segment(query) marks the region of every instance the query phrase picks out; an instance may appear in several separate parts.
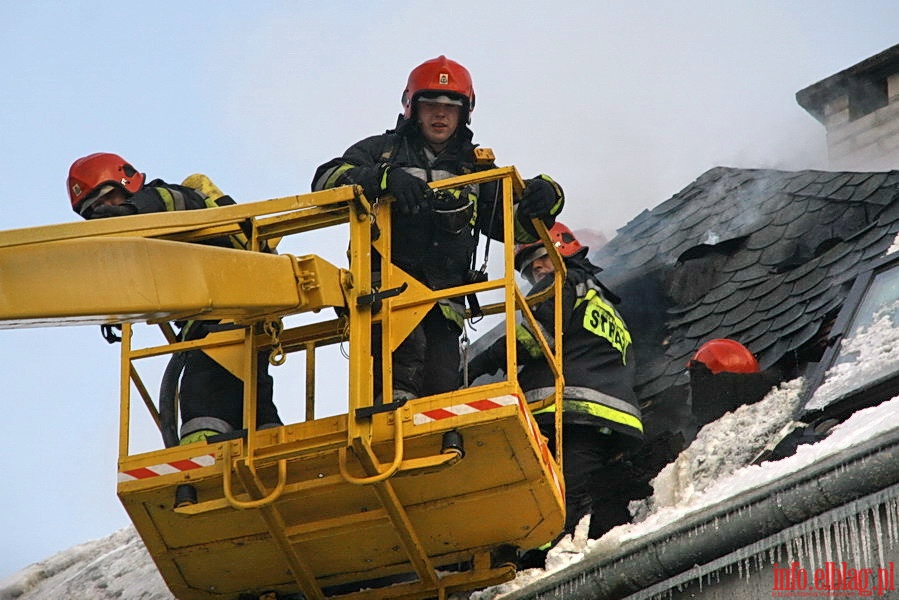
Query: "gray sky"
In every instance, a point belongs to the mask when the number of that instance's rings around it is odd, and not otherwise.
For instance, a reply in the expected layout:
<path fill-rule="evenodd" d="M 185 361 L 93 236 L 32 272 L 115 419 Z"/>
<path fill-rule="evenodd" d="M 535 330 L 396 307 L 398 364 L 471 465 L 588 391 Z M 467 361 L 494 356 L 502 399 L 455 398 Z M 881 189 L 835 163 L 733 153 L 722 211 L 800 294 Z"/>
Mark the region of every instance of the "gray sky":
<path fill-rule="evenodd" d="M 2 230 L 76 220 L 63 187 L 72 160 L 96 151 L 118 152 L 151 177 L 177 182 L 191 172 L 204 172 L 240 202 L 307 192 L 315 168 L 357 140 L 394 126 L 409 69 L 442 53 L 470 68 L 478 98 L 472 124 L 477 143 L 493 148 L 501 165 L 516 165 L 526 178 L 545 171 L 563 184 L 568 200 L 563 220 L 576 227 L 590 226 L 609 235 L 641 211 L 661 203 L 711 167 L 826 168 L 824 128 L 795 103 L 795 92 L 898 43 L 899 4 L 893 1 L 611 2 L 411 2 L 132 2 L 43 0 L 0 7 L 0 61 L 6 82 L 0 88 L 0 195 L 3 199 Z M 96 327 L 0 331 L 0 375 L 6 424 L 0 468 L 0 578 L 75 543 L 104 536 L 129 522 L 115 495 L 117 440 L 117 347 L 105 344 Z M 285 416 L 297 418 L 295 382 L 303 361 L 290 361 L 276 372 L 276 401 Z M 320 240 L 294 253 L 319 253 L 338 263 L 346 243 Z"/>

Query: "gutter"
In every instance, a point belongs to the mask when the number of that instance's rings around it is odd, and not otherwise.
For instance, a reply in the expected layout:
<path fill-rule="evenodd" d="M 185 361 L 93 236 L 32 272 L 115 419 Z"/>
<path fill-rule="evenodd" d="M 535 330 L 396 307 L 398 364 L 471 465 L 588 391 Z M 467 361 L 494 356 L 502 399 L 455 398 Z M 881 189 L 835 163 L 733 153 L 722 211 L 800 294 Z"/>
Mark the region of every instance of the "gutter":
<path fill-rule="evenodd" d="M 522 588 L 501 596 L 503 600 L 562 598 L 569 600 L 616 600 L 688 572 L 695 579 L 697 566 L 710 563 L 789 528 L 899 482 L 899 427 L 865 443 L 853 447 L 761 487 L 750 490 L 678 520 L 638 539 L 628 541 L 607 553 L 601 544 L 579 562 Z"/>

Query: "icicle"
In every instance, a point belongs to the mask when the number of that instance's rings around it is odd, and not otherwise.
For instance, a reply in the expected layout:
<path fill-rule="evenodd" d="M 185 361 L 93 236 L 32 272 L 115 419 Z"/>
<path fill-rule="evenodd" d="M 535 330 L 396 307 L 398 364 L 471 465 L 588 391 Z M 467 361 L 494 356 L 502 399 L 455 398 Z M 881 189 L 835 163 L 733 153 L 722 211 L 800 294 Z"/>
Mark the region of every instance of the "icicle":
<path fill-rule="evenodd" d="M 793 552 L 793 560 L 800 561 L 802 557 L 805 553 L 802 544 L 802 535 L 794 537 L 791 541 L 791 545 Z"/>
<path fill-rule="evenodd" d="M 820 568 L 824 566 L 822 556 L 820 538 L 822 532 L 820 528 L 816 528 L 811 532 L 812 540 L 812 558 L 815 568 Z"/>
<path fill-rule="evenodd" d="M 884 557 L 883 536 L 881 521 L 881 513 L 880 509 L 882 505 L 878 505 L 872 509 L 872 516 L 875 533 L 876 545 L 878 560 L 878 564 L 883 567 L 887 565 Z"/>
<path fill-rule="evenodd" d="M 890 547 L 894 546 L 899 540 L 899 499 L 893 499 L 889 500 L 889 506 L 887 510 L 888 530 L 888 538 L 890 543 Z"/>
<path fill-rule="evenodd" d="M 856 517 L 848 519 L 848 524 L 850 536 L 850 548 L 852 552 L 852 556 L 854 561 L 854 565 L 861 566 L 863 563 L 862 552 L 862 540 L 860 523 L 861 515 L 856 515 Z"/>
<path fill-rule="evenodd" d="M 886 535 L 886 540 L 891 548 L 894 539 L 893 532 L 893 520 L 892 501 L 888 501 L 883 505 L 884 511 Z"/>
<path fill-rule="evenodd" d="M 861 547 L 860 551 L 863 556 L 859 565 L 872 565 L 872 543 L 870 533 L 871 524 L 869 522 L 868 511 L 862 509 L 859 513 L 859 530 Z"/>
<path fill-rule="evenodd" d="M 835 538 L 834 542 L 835 556 L 835 562 L 839 563 L 843 561 L 842 554 L 843 548 L 845 547 L 844 538 L 844 529 L 843 521 L 838 521 L 834 523 L 835 532 L 834 530 Z"/>
<path fill-rule="evenodd" d="M 832 535 L 833 531 L 832 524 L 828 524 L 821 528 L 822 534 L 822 540 L 825 563 L 833 561 L 833 555 L 831 541 L 832 543 Z"/>
<path fill-rule="evenodd" d="M 806 530 L 802 532 L 803 543 L 809 565 L 813 570 L 815 566 L 814 547 L 814 530 Z"/>

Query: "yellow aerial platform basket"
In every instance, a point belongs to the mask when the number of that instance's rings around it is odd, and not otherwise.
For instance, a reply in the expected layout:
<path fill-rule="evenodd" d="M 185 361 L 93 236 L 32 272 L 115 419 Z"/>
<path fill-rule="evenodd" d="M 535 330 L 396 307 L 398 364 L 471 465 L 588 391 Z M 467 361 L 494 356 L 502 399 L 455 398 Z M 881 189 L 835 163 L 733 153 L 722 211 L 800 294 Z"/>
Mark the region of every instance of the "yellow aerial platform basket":
<path fill-rule="evenodd" d="M 240 592 L 303 592 L 311 599 L 352 592 L 355 598 L 435 597 L 437 588 L 453 591 L 488 586 L 511 578 L 515 569 L 494 551 L 505 545 L 533 548 L 553 538 L 562 529 L 561 484 L 545 446 L 539 440 L 533 420 L 518 398 L 495 385 L 490 389 L 414 400 L 392 415 L 375 415 L 371 446 L 376 459 L 392 473 L 379 481 L 346 452 L 348 421 L 344 414 L 257 433 L 255 469 L 251 468 L 244 440 L 192 445 L 130 457 L 120 462 L 119 495 L 168 585 L 179 599 L 236 598 Z M 199 503 L 173 509 L 174 489 L 180 484 L 192 484 Z M 400 457 L 394 438 L 398 425 L 402 432 Z M 464 458 L 457 451 L 458 438 L 464 443 Z M 381 580 L 393 585 L 374 590 Z"/>
<path fill-rule="evenodd" d="M 496 584 L 514 577 L 514 548 L 531 549 L 554 539 L 564 524 L 564 487 L 559 463 L 549 452 L 515 378 L 514 313 L 534 319 L 514 280 L 512 226 L 505 227 L 504 277 L 435 293 L 394 267 L 384 269 L 381 291 L 372 286 L 370 267 L 373 247 L 389 263 L 390 216 L 385 206 L 370 207 L 359 188 L 347 188 L 216 209 L 137 216 L 0 233 L 0 327 L 122 323 L 121 403 L 118 495 L 168 586 L 179 600 L 258 598 L 445 598 L 448 593 Z M 314 385 L 307 385 L 307 421 L 256 431 L 254 385 L 244 385 L 244 430 L 187 445 L 131 454 L 130 445 L 132 394 L 135 389 L 158 424 L 161 418 L 136 368 L 141 359 L 201 348 L 245 381 L 255 381 L 256 354 L 267 350 L 276 364 L 291 352 L 306 351 L 306 382 L 315 382 L 315 348 L 340 341 L 350 348 L 346 414 L 314 419 Z M 506 314 L 508 380 L 403 402 L 377 403 L 371 387 L 371 329 L 374 323 L 383 331 L 384 398 L 392 398 L 390 354 L 438 299 L 502 289 L 504 300 L 486 311 Z M 241 233 L 255 250 L 286 236 L 343 223 L 349 223 L 349 269 L 338 268 L 315 255 L 297 257 L 182 243 Z M 437 182 L 442 188 L 500 180 L 505 223 L 511 223 L 513 193 L 523 184 L 512 167 Z M 167 322 L 187 319 L 228 320 L 240 326 L 189 342 L 177 342 Z M 166 343 L 137 348 L 131 323 L 161 324 Z M 284 330 L 281 317 L 333 307 L 338 316 Z M 561 393 L 560 346 L 553 348 L 538 334 Z M 553 290 L 560 293 L 564 268 L 554 248 L 549 249 L 559 273 Z M 373 219 L 382 235 L 371 240 Z M 38 264 L 45 275 L 38 281 L 32 276 Z M 545 227 L 534 223 L 549 246 Z M 375 297 L 382 308 L 372 315 Z"/>

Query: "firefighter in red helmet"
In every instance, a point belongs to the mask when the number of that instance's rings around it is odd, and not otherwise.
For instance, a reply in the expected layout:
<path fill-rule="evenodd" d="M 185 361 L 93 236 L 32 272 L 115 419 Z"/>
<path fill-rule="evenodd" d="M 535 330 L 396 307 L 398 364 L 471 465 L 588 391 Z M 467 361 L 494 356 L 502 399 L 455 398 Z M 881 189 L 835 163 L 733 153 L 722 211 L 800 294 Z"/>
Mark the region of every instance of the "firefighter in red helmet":
<path fill-rule="evenodd" d="M 687 364 L 690 379 L 691 411 L 698 421 L 698 428 L 743 405 L 752 404 L 762 399 L 772 387 L 782 380 L 782 375 L 779 370 L 773 367 L 766 370 L 762 370 L 757 359 L 748 348 L 736 340 L 727 338 L 716 338 L 703 343 Z"/>
<path fill-rule="evenodd" d="M 472 131 L 468 127 L 475 104 L 475 92 L 470 72 L 460 64 L 441 55 L 412 69 L 401 97 L 402 110 L 395 129 L 362 140 L 318 168 L 311 183 L 313 191 L 358 183 L 370 202 L 384 196 L 392 197 L 392 262 L 433 290 L 471 283 L 478 231 L 494 239 L 502 240 L 502 211 L 493 209 L 498 202 L 495 183 L 471 185 L 434 194 L 427 183 L 495 167 L 476 163 Z M 459 388 L 459 341 L 465 312 L 461 298 L 441 300 L 393 353 L 394 399 L 398 401 Z M 550 177 L 543 175 L 527 180 L 525 191 L 516 205 L 516 239 L 525 243 L 537 240 L 530 219 L 541 218 L 550 227 L 564 202 L 562 190 Z M 374 358 L 374 388 L 376 398 L 382 389 L 379 333 L 376 328 L 372 342 Z M 373 280 L 379 282 L 379 258 L 374 256 Z"/>
<path fill-rule="evenodd" d="M 724 338 L 717 338 L 704 343 L 696 353 L 691 361 L 703 363 L 714 375 L 723 372 L 738 373 L 756 373 L 760 371 L 759 363 L 753 354 L 743 345 L 735 340 Z"/>
<path fill-rule="evenodd" d="M 186 185 L 171 184 L 159 179 L 147 182 L 145 174 L 138 171 L 127 161 L 117 154 L 100 152 L 88 155 L 75 160 L 70 167 L 67 183 L 67 189 L 73 210 L 86 219 L 92 219 L 179 210 L 194 210 L 236 204 L 229 196 L 223 194 L 206 179 L 208 188 L 202 191 Z M 218 241 L 229 246 L 235 245 L 229 240 Z M 195 174 L 193 178 L 204 177 Z"/>
<path fill-rule="evenodd" d="M 514 263 L 515 269 L 532 285 L 555 271 L 547 251 L 541 241 L 537 241 L 526 244 L 517 244 L 515 248 Z M 557 221 L 549 231 L 551 240 L 563 258 L 572 257 L 583 248 L 569 228 Z"/>
<path fill-rule="evenodd" d="M 633 483 L 628 481 L 625 464 L 643 442 L 642 416 L 635 392 L 635 361 L 629 329 L 614 305 L 621 301 L 598 281 L 599 268 L 587 259 L 588 248 L 581 245 L 568 227 L 557 221 L 550 230 L 550 238 L 565 262 L 567 273 L 562 295 L 563 372 L 565 383 L 563 394 L 563 464 L 566 487 L 566 513 L 565 534 L 571 534 L 585 515 L 592 513 L 589 536 L 595 539 L 613 527 L 630 520 L 627 504 L 647 490 L 632 490 Z M 517 361 L 522 367 L 518 379 L 528 401 L 538 401 L 553 392 L 554 377 L 526 323 L 517 329 Z M 515 256 L 515 267 L 533 286 L 531 294 L 540 292 L 553 283 L 554 267 L 542 242 L 518 245 Z M 469 362 L 469 375 L 472 380 L 483 374 L 492 374 L 506 365 L 506 342 L 501 337 Z M 542 433 L 554 444 L 556 406 L 536 411 L 535 416 Z M 552 333 L 554 316 L 553 299 L 534 306 L 534 316 L 545 331 Z M 539 566 L 546 552 L 532 551 L 525 555 L 521 567 Z"/>
<path fill-rule="evenodd" d="M 121 156 L 111 153 L 94 153 L 75 160 L 68 171 L 67 188 L 73 210 L 86 219 L 93 219 L 179 210 L 195 210 L 235 204 L 234 200 L 223 193 L 204 175 L 192 175 L 184 181 L 195 186 L 170 184 L 158 178 L 147 182 L 146 177 Z M 167 445 L 199 441 L 210 436 L 241 429 L 243 417 L 243 382 L 201 350 L 186 351 L 179 392 L 182 423 L 179 434 L 165 441 Z M 267 353 L 259 353 L 257 369 L 257 422 L 261 428 L 282 424 L 273 401 L 273 379 L 268 373 Z M 180 324 L 180 340 L 195 340 L 206 336 L 210 331 L 236 327 L 209 321 L 191 321 Z M 235 236 L 211 239 L 208 244 L 246 250 L 246 240 Z"/>
<path fill-rule="evenodd" d="M 113 215 L 115 209 L 109 210 L 105 207 L 121 205 L 125 199 L 140 191 L 145 181 L 145 175 L 137 171 L 133 166 L 120 156 L 112 153 L 95 153 L 78 159 L 71 165 L 67 182 L 67 188 L 73 210 L 87 219 Z M 137 214 L 135 209 L 132 213 L 121 212 L 123 214 Z"/>

